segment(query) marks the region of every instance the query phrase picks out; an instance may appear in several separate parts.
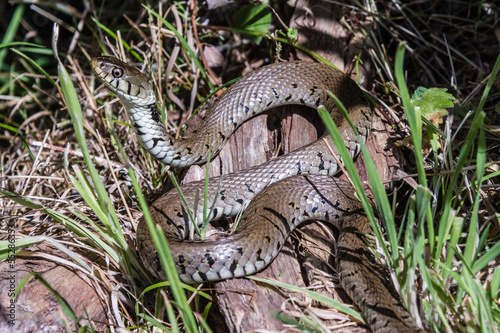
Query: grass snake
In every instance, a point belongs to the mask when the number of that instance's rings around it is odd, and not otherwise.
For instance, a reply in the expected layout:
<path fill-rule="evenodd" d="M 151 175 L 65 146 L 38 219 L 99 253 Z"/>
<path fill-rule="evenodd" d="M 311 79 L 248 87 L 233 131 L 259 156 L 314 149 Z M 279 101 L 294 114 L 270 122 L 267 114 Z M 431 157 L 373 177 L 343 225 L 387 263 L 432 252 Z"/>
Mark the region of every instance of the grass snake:
<path fill-rule="evenodd" d="M 422 332 L 404 307 L 388 275 L 377 263 L 367 245 L 363 235 L 371 233 L 371 228 L 351 185 L 333 177 L 339 169 L 338 163 L 325 142 L 337 153 L 330 136 L 324 137 L 297 150 L 246 170 L 224 176 L 219 188 L 219 178 L 210 178 L 208 189 L 208 202 L 216 202 L 210 219 L 235 216 L 244 206 L 248 205 L 235 232 L 227 237 L 215 240 L 186 241 L 193 227 L 177 190 L 173 189 L 151 205 L 150 212 L 155 223 L 160 225 L 167 237 L 180 279 L 187 283 L 219 280 L 250 275 L 266 267 L 278 254 L 292 230 L 306 220 L 327 220 L 337 226 L 339 233 L 336 261 L 341 285 L 363 313 L 373 332 Z M 195 130 L 181 138 L 175 138 L 167 132 L 160 119 L 156 98 L 148 75 L 114 57 L 97 57 L 92 59 L 92 66 L 98 78 L 121 100 L 131 119 L 138 138 L 146 149 L 158 160 L 173 167 L 182 167 L 206 162 L 209 150 L 214 155 L 219 151 L 237 127 L 252 116 L 278 106 L 289 104 L 299 104 L 315 109 L 323 105 L 330 111 L 353 158 L 360 152 L 360 144 L 353 130 L 337 110 L 334 102 L 327 92 L 331 91 L 340 99 L 349 112 L 349 116 L 360 135 L 361 140 L 365 141 L 370 131 L 372 110 L 357 84 L 341 71 L 327 65 L 310 62 L 284 62 L 265 66 L 244 76 L 225 91 L 217 100 L 207 107 L 207 113 Z M 139 253 L 149 271 L 160 279 L 165 279 L 149 230 L 142 218 L 137 233 L 137 245 Z M 202 181 L 182 185 L 182 193 L 187 203 L 193 205 L 197 191 L 202 190 L 204 185 Z M 203 200 L 199 200 L 196 217 L 197 223 L 203 221 Z"/>

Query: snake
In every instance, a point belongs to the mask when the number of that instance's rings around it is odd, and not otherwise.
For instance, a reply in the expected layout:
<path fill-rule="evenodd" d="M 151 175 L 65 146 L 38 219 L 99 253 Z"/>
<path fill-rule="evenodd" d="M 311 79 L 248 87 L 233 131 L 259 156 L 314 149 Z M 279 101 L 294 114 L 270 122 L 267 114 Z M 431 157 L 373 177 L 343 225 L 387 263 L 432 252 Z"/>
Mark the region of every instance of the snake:
<path fill-rule="evenodd" d="M 404 306 L 386 271 L 378 264 L 367 243 L 365 235 L 372 233 L 370 224 L 351 184 L 334 177 L 342 161 L 329 134 L 294 151 L 251 168 L 208 180 L 207 202 L 213 203 L 209 215 L 204 217 L 203 200 L 198 200 L 197 207 L 193 207 L 199 192 L 205 185 L 204 181 L 192 182 L 181 186 L 182 199 L 178 190 L 173 189 L 152 203 L 149 210 L 153 222 L 161 227 L 166 237 L 180 279 L 187 283 L 223 280 L 251 275 L 267 267 L 279 253 L 290 233 L 302 223 L 312 220 L 330 221 L 339 231 L 336 253 L 336 264 L 341 285 L 362 313 L 373 332 L 424 332 Z M 305 106 L 313 111 L 321 106 L 328 109 L 340 132 L 352 158 L 357 156 L 371 129 L 372 109 L 360 87 L 345 73 L 329 65 L 307 61 L 281 62 L 261 67 L 243 76 L 206 107 L 206 112 L 200 123 L 192 132 L 177 138 L 169 133 L 162 122 L 155 93 L 147 73 L 114 57 L 101 56 L 91 59 L 92 67 L 99 80 L 120 99 L 129 116 L 138 139 L 149 153 L 158 160 L 172 167 L 183 167 L 206 162 L 209 154 L 216 155 L 234 131 L 246 120 L 258 114 L 278 106 L 293 104 Z M 237 215 L 245 207 L 235 233 L 217 239 L 189 240 L 195 224 L 201 224 L 208 218 L 212 220 Z M 148 227 L 142 217 L 137 228 L 137 249 L 146 268 L 159 279 L 166 279 Z M 353 126 L 343 117 L 329 91 L 338 97 L 347 110 Z"/>

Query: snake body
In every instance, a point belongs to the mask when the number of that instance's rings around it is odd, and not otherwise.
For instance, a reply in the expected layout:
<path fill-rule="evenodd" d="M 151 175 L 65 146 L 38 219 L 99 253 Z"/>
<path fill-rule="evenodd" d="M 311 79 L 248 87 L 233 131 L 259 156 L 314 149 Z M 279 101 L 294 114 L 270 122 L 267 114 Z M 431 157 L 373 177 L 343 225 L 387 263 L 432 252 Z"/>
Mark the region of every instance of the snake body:
<path fill-rule="evenodd" d="M 338 163 L 325 142 L 337 152 L 330 137 L 325 137 L 290 153 L 249 169 L 209 180 L 207 203 L 216 202 L 210 219 L 234 216 L 248 204 L 236 231 L 228 237 L 216 240 L 196 241 L 185 241 L 193 227 L 178 191 L 172 190 L 152 204 L 150 211 L 153 221 L 161 226 L 167 238 L 180 278 L 186 283 L 218 280 L 249 275 L 265 268 L 278 254 L 292 230 L 304 221 L 314 219 L 333 221 L 340 231 L 337 252 L 337 265 L 342 286 L 366 317 L 374 332 L 412 332 L 421 331 L 402 304 L 387 275 L 376 263 L 360 233 L 370 233 L 370 226 L 350 185 L 332 177 L 339 169 Z M 360 89 L 347 75 L 327 65 L 309 62 L 279 63 L 263 67 L 248 74 L 234 84 L 208 108 L 206 115 L 198 127 L 187 136 L 177 139 L 168 134 L 159 117 L 154 93 L 147 75 L 113 57 L 98 57 L 91 60 L 94 70 L 100 80 L 120 98 L 129 114 L 139 139 L 155 158 L 171 166 L 185 166 L 206 161 L 209 150 L 214 154 L 218 152 L 237 127 L 248 118 L 277 106 L 289 104 L 300 104 L 315 108 L 323 106 L 329 109 L 352 156 L 356 156 L 360 149 L 359 139 L 346 121 L 340 115 L 327 91 L 331 91 L 342 101 L 360 135 L 360 140 L 365 141 L 370 131 L 371 108 Z M 140 220 L 137 233 L 137 244 L 139 253 L 149 271 L 161 279 L 165 279 L 146 221 Z M 187 203 L 195 202 L 196 192 L 203 188 L 205 182 L 194 182 L 182 186 L 182 193 Z M 188 207 L 196 212 L 195 220 L 200 223 L 204 220 L 202 202 L 196 207 Z"/>

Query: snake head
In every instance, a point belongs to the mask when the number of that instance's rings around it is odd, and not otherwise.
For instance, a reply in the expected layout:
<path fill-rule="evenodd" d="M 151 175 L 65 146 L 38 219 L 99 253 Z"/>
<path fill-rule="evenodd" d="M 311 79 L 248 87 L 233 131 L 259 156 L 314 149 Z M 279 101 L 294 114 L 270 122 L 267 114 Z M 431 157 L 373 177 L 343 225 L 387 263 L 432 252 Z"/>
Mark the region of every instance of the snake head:
<path fill-rule="evenodd" d="M 106 85 L 106 87 L 119 97 L 125 107 L 136 105 L 146 105 L 156 103 L 156 99 L 150 82 L 149 75 L 141 72 L 136 67 L 131 66 L 120 60 L 114 57 L 106 56 L 99 56 L 92 59 L 91 63 L 93 69 L 100 81 Z"/>

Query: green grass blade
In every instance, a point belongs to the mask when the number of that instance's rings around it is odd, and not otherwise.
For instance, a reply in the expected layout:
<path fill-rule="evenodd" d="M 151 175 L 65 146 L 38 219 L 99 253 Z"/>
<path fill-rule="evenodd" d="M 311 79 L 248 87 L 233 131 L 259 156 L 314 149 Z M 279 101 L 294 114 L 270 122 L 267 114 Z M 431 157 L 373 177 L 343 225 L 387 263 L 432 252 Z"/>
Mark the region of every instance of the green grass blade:
<path fill-rule="evenodd" d="M 422 138 L 422 123 L 420 113 L 412 105 L 406 82 L 404 75 L 403 65 L 404 59 L 404 52 L 407 44 L 403 42 L 398 45 L 395 60 L 395 75 L 402 102 L 411 132 L 412 141 L 414 146 L 415 159 L 417 163 L 417 167 L 419 183 L 422 187 L 427 187 L 424 165 L 423 166 L 422 144 L 421 146 Z"/>
<path fill-rule="evenodd" d="M 476 179 L 475 186 L 476 184 L 472 213 L 470 217 L 469 227 L 464 254 L 465 259 L 468 263 L 472 262 L 477 250 L 477 246 L 480 238 L 478 233 L 479 227 L 479 222 L 478 215 L 481 199 L 481 187 L 483 180 L 486 158 L 486 143 L 484 130 L 481 126 L 479 130 L 479 135 L 476 158 Z"/>
<path fill-rule="evenodd" d="M 16 238 L 11 240 L 6 240 L 0 241 L 0 261 L 10 258 L 15 259 L 15 255 L 23 248 L 36 244 L 38 244 L 46 240 L 46 237 L 42 236 L 33 236 L 31 237 Z M 16 262 L 12 261 L 12 268 L 15 268 L 15 263 Z"/>
<path fill-rule="evenodd" d="M 196 218 L 193 212 L 190 208 L 182 192 L 181 186 L 178 184 L 177 180 L 174 175 L 171 171 L 168 171 L 168 174 L 174 185 L 185 207 L 196 233 L 201 237 L 202 233 L 199 228 L 197 222 Z"/>
<path fill-rule="evenodd" d="M 195 292 L 206 299 L 212 303 L 213 299 L 211 295 L 199 290 L 192 285 L 181 283 L 182 288 L 189 291 L 194 293 Z M 141 293 L 140 297 L 142 297 L 148 292 L 156 289 L 170 286 L 170 282 L 168 281 L 162 281 L 164 282 L 159 282 L 149 286 L 144 289 Z"/>
<path fill-rule="evenodd" d="M 206 165 L 205 171 L 205 175 L 203 191 L 204 191 L 203 200 L 203 224 L 201 232 L 202 240 L 204 240 L 206 236 L 206 232 L 208 224 L 209 224 L 210 218 L 207 214 L 208 206 L 209 175 L 209 170 L 211 158 L 212 157 L 211 153 L 211 149 L 209 148 Z"/>
<path fill-rule="evenodd" d="M 167 241 L 160 226 L 155 226 L 151 218 L 146 201 L 141 191 L 135 175 L 132 169 L 129 167 L 128 172 L 137 195 L 144 216 L 143 216 L 151 234 L 153 241 L 168 281 L 177 306 L 181 312 L 181 316 L 187 332 L 197 332 L 197 324 L 191 309 L 190 308 L 180 280 L 176 270 L 174 261 L 169 250 Z"/>
<path fill-rule="evenodd" d="M 457 160 L 454 172 L 443 200 L 443 213 L 439 222 L 438 239 L 436 250 L 434 254 L 434 258 L 437 259 L 441 253 L 451 226 L 449 215 L 453 209 L 452 207 L 452 203 L 454 195 L 454 189 L 462 172 L 462 168 L 469 158 L 469 153 L 474 145 L 475 140 L 478 130 L 484 125 L 485 113 L 481 111 L 476 113 Z"/>
<path fill-rule="evenodd" d="M 0 44 L 0 49 L 5 48 L 16 46 L 22 46 L 27 48 L 47 50 L 46 46 L 28 42 L 7 42 L 9 43 L 4 43 Z M 52 54 L 52 52 L 50 49 L 50 54 Z"/>
<path fill-rule="evenodd" d="M 18 30 L 23 16 L 25 7 L 23 4 L 19 4 L 14 11 L 14 12 L 8 23 L 8 26 L 3 37 L 2 41 L 2 45 L 7 45 L 13 41 Z M 4 48 L 0 50 L 0 71 L 4 71 L 4 64 L 5 58 L 7 54 L 8 49 Z"/>
<path fill-rule="evenodd" d="M 487 83 L 481 99 L 477 109 L 478 111 L 482 111 L 487 98 L 489 95 L 489 93 L 495 82 L 495 80 L 497 76 L 500 69 L 500 54 L 499 54 L 496 61 L 494 66 Z"/>
<path fill-rule="evenodd" d="M 373 160 L 369 154 L 364 144 L 361 144 L 362 151 L 370 183 L 377 206 L 378 209 L 381 215 L 381 219 L 389 237 L 389 241 L 392 254 L 392 260 L 396 263 L 399 257 L 398 244 L 398 237 L 391 207 L 387 195 L 386 191 L 377 169 Z M 397 274 L 399 272 L 398 265 L 395 265 Z M 381 241 L 381 246 L 385 247 L 382 242 Z"/>
<path fill-rule="evenodd" d="M 85 133 L 83 127 L 83 116 L 80 104 L 73 84 L 67 71 L 58 56 L 57 49 L 58 26 L 54 25 L 54 31 L 53 48 L 55 57 L 58 64 L 58 73 L 60 81 L 60 87 L 64 101 L 68 108 L 75 131 L 75 135 L 83 156 L 91 178 L 97 197 L 101 211 L 107 212 L 111 223 L 109 232 L 114 235 L 119 244 L 122 249 L 128 249 L 128 244 L 124 236 L 112 203 L 101 180 L 88 151 L 87 142 L 85 138 Z"/>
<path fill-rule="evenodd" d="M 263 283 L 272 285 L 287 289 L 291 291 L 300 293 L 305 295 L 315 300 L 338 310 L 362 322 L 365 322 L 362 316 L 358 312 L 354 311 L 351 307 L 320 294 L 303 288 L 280 282 L 267 279 L 259 278 L 255 276 L 249 276 L 246 278 L 253 280 Z"/>
<path fill-rule="evenodd" d="M 378 227 L 372 207 L 366 195 L 360 178 L 354 165 L 354 163 L 349 152 L 346 147 L 343 139 L 337 127 L 333 121 L 328 111 L 323 107 L 318 108 L 318 112 L 328 131 L 341 157 L 342 162 L 349 175 L 354 186 L 359 199 L 361 202 L 369 220 L 372 228 L 380 244 L 384 244 L 382 235 Z M 329 95 L 336 100 L 339 109 L 343 110 L 344 116 L 347 116 L 347 111 L 338 98 L 332 94 Z M 391 258 L 385 246 L 382 246 L 385 254 L 387 258 Z"/>
<path fill-rule="evenodd" d="M 491 279 L 489 288 L 490 296 L 491 299 L 499 299 L 500 293 L 500 267 L 495 267 L 493 271 L 493 274 Z"/>
<path fill-rule="evenodd" d="M 150 323 L 155 327 L 159 329 L 163 332 L 179 332 L 178 326 L 174 328 L 173 326 L 171 331 L 165 326 L 155 319 L 155 318 L 143 313 L 137 313 L 138 317 L 142 318 L 149 323 Z M 171 320 L 171 323 L 176 323 L 175 319 L 175 315 L 172 322 Z"/>
<path fill-rule="evenodd" d="M 10 49 L 14 52 L 18 54 L 24 58 L 36 69 L 47 78 L 48 81 L 55 86 L 56 84 L 54 80 L 51 77 L 38 63 L 22 52 L 16 49 Z"/>
<path fill-rule="evenodd" d="M 486 251 L 478 259 L 473 262 L 472 268 L 472 272 L 475 274 L 477 273 L 486 267 L 490 262 L 494 260 L 500 256 L 500 242 L 497 242 L 491 247 Z"/>

